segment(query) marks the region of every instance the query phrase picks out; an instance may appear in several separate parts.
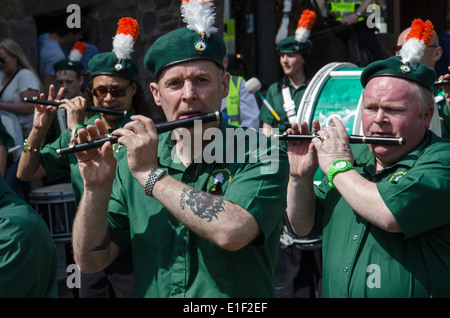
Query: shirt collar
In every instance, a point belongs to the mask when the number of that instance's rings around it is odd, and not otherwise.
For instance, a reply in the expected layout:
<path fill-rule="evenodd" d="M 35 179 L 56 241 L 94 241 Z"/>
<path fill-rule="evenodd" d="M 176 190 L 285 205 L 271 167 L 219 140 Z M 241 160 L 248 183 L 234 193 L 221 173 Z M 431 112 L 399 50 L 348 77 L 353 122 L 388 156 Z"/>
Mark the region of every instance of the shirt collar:
<path fill-rule="evenodd" d="M 430 130 L 427 130 L 421 143 L 412 151 L 400 160 L 391 166 L 382 170 L 386 170 L 400 165 L 403 166 L 412 167 L 420 156 L 423 151 L 432 141 L 434 139 L 433 134 Z M 367 145 L 362 144 L 360 145 L 352 145 L 352 149 L 355 159 L 355 166 L 359 166 L 364 167 L 373 174 L 375 170 L 375 158 Z"/>
<path fill-rule="evenodd" d="M 158 153 L 159 163 L 163 166 L 175 168 L 180 170 L 184 170 L 185 166 L 178 160 L 174 161 L 172 157 L 176 154 L 174 151 L 172 155 L 172 150 L 175 145 L 175 140 L 171 140 L 172 131 L 168 131 L 159 135 Z M 224 140 L 223 147 L 223 153 L 227 153 L 225 151 L 226 147 L 225 143 L 226 139 L 225 135 L 226 131 L 226 128 L 230 127 L 234 127 L 227 124 L 225 120 L 221 116 L 220 123 L 218 129 L 222 132 L 223 140 Z M 203 157 L 202 160 L 203 163 Z"/>
<path fill-rule="evenodd" d="M 297 87 L 297 89 L 288 79 L 287 83 L 290 88 L 294 90 L 298 90 L 302 89 L 306 87 L 306 83 L 304 82 Z"/>

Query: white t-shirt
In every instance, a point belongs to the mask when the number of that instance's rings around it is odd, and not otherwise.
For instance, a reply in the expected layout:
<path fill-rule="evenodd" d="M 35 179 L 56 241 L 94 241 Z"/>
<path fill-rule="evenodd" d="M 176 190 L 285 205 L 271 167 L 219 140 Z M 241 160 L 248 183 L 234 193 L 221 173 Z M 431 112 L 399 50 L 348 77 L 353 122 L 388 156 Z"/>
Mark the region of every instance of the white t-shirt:
<path fill-rule="evenodd" d="M 37 90 L 39 94 L 40 90 L 40 83 L 37 77 L 29 70 L 24 68 L 19 71 L 7 87 L 0 98 L 0 102 L 11 103 L 19 103 L 23 102 L 20 95 L 23 92 L 29 89 Z M 24 115 L 20 114 L 15 114 L 22 128 L 23 136 L 27 136 L 31 130 L 33 122 L 34 115 L 33 113 Z M 3 79 L 5 75 L 3 71 L 0 71 L 0 83 Z M 3 88 L 4 85 L 0 84 L 0 92 Z"/>

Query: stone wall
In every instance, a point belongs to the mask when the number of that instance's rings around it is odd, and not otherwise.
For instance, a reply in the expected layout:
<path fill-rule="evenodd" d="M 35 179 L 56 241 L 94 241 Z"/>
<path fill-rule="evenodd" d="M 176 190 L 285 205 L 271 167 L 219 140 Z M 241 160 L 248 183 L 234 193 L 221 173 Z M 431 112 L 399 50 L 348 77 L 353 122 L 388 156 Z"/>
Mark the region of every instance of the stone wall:
<path fill-rule="evenodd" d="M 5 38 L 9 38 L 13 39 L 20 44 L 25 53 L 34 67 L 36 67 L 38 62 L 37 41 L 37 36 L 35 22 L 32 16 L 26 14 L 25 11 L 24 6 L 21 1 L 0 1 L 0 41 Z"/>

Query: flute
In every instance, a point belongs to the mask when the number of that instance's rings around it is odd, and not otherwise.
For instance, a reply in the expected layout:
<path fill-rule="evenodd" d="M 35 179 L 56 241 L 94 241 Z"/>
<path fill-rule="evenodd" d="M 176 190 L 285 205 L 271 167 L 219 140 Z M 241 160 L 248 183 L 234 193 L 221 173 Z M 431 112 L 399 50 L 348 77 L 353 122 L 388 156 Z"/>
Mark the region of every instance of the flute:
<path fill-rule="evenodd" d="M 377 145 L 404 145 L 407 141 L 402 137 L 379 137 L 367 136 L 353 135 L 349 135 L 349 142 L 352 143 L 379 144 Z M 322 138 L 318 135 L 308 135 L 286 134 L 280 135 L 274 135 L 274 138 L 278 140 L 297 141 L 310 141 L 314 138 Z"/>
<path fill-rule="evenodd" d="M 157 124 L 155 126 L 158 134 L 172 130 L 178 128 L 186 127 L 190 127 L 194 125 L 194 121 L 199 120 L 203 122 L 201 123 L 206 123 L 220 120 L 222 114 L 218 111 L 213 112 L 201 115 L 183 119 L 175 121 Z M 56 151 L 59 157 L 70 154 L 78 152 L 101 147 L 105 142 L 117 143 L 120 136 L 117 136 L 109 134 L 106 137 L 78 144 L 70 144 L 69 147 L 58 149 Z"/>
<path fill-rule="evenodd" d="M 91 112 L 98 112 L 107 114 L 118 115 L 125 117 L 126 117 L 128 111 L 124 110 L 119 110 L 113 109 L 101 108 L 90 106 L 86 106 L 86 111 Z M 30 103 L 46 105 L 51 106 L 59 106 L 64 103 L 58 101 L 54 101 L 42 100 L 38 99 L 35 97 L 31 98 L 24 98 L 24 101 Z"/>
<path fill-rule="evenodd" d="M 439 80 L 437 81 L 432 85 L 436 87 L 447 85 L 450 84 L 450 80 Z"/>

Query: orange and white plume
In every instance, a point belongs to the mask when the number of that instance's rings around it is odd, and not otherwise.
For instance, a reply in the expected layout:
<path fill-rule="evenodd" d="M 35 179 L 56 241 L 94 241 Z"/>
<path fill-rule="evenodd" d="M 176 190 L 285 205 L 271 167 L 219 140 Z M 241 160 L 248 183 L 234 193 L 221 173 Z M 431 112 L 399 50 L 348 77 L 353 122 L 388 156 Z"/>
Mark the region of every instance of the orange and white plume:
<path fill-rule="evenodd" d="M 316 13 L 311 10 L 307 9 L 303 11 L 298 23 L 297 28 L 295 32 L 295 38 L 297 42 L 302 43 L 306 42 L 310 36 L 311 30 L 313 26 L 316 19 Z"/>
<path fill-rule="evenodd" d="M 205 36 L 208 37 L 213 33 L 215 33 L 219 30 L 213 26 L 215 22 L 215 17 L 214 6 L 212 0 L 182 0 L 181 7 L 181 14 L 183 18 L 183 22 L 187 23 L 187 28 L 197 32 L 204 38 Z"/>
<path fill-rule="evenodd" d="M 131 59 L 131 54 L 134 50 L 134 45 L 136 40 L 139 33 L 139 26 L 136 20 L 132 18 L 121 18 L 118 23 L 118 28 L 115 35 L 113 39 L 113 52 L 119 60 L 124 59 Z"/>
<path fill-rule="evenodd" d="M 73 46 L 69 54 L 68 59 L 73 62 L 79 62 L 87 51 L 87 45 L 85 42 L 77 41 Z"/>
<path fill-rule="evenodd" d="M 434 36 L 434 27 L 432 23 L 428 20 L 424 22 L 420 19 L 415 19 L 412 23 L 410 31 L 406 38 L 405 42 L 402 47 L 400 51 L 400 55 L 404 64 L 416 64 L 420 62 L 424 54 L 425 49 L 431 42 Z"/>

